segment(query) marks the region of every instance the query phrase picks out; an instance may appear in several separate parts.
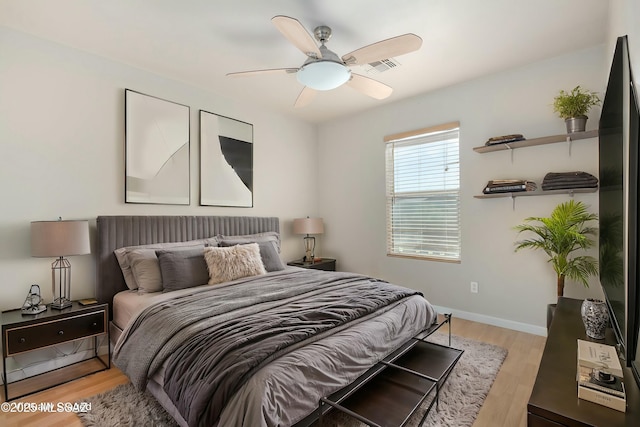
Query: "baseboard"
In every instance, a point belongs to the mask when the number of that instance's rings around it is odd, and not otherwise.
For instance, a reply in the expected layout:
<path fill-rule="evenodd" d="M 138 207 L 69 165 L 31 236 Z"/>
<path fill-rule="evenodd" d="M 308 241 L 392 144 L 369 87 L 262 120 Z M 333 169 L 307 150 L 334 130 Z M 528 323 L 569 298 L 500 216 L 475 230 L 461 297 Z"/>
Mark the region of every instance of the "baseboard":
<path fill-rule="evenodd" d="M 455 321 L 455 317 L 463 319 L 505 328 L 547 337 L 547 329 L 544 327 L 513 321 L 485 315 L 434 305 L 435 308 L 438 313 L 452 313 Z"/>

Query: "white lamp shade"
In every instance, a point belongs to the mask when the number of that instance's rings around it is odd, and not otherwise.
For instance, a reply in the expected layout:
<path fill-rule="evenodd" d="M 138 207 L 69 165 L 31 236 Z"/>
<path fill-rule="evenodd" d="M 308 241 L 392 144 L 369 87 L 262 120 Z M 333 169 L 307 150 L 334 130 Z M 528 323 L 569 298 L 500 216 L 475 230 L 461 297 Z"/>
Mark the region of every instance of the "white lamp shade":
<path fill-rule="evenodd" d="M 90 254 L 89 228 L 87 220 L 60 220 L 58 221 L 37 221 L 31 222 L 31 255 L 34 257 L 61 257 L 75 255 Z"/>
<path fill-rule="evenodd" d="M 316 90 L 329 90 L 337 88 L 348 81 L 351 76 L 351 70 L 339 63 L 331 61 L 316 61 L 303 66 L 296 74 L 297 80 L 304 85 Z"/>
<path fill-rule="evenodd" d="M 320 234 L 324 233 L 324 229 L 323 222 L 322 218 L 310 218 L 302 218 L 294 219 L 293 226 L 293 230 L 294 234 Z"/>

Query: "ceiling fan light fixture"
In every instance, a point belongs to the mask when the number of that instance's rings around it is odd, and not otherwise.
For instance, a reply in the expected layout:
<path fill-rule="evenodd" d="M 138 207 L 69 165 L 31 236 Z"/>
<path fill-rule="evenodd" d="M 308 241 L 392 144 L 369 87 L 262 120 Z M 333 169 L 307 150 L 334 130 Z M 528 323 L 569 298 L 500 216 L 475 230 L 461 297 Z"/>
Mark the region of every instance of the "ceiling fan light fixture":
<path fill-rule="evenodd" d="M 296 74 L 297 80 L 302 84 L 313 89 L 321 91 L 332 90 L 346 83 L 351 78 L 351 70 L 342 64 L 328 60 L 318 60 L 304 65 Z"/>

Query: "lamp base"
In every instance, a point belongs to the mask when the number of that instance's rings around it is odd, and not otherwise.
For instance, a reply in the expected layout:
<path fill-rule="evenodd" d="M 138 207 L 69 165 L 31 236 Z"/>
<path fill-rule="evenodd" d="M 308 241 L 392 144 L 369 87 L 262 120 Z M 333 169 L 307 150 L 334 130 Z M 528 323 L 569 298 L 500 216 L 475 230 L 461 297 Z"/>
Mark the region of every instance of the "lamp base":
<path fill-rule="evenodd" d="M 303 238 L 305 249 L 305 255 L 303 259 L 306 262 L 313 262 L 315 257 L 314 250 L 315 252 L 315 237 L 307 235 L 307 236 Z"/>
<path fill-rule="evenodd" d="M 68 260 L 61 256 L 52 263 L 52 291 L 54 299 L 50 306 L 53 309 L 61 310 L 72 306 L 72 302 L 69 300 L 70 294 L 71 266 Z M 56 293 L 56 288 L 58 288 L 58 292 Z"/>
<path fill-rule="evenodd" d="M 72 306 L 72 302 L 69 300 L 65 298 L 56 298 L 49 306 L 53 309 L 61 310 Z"/>

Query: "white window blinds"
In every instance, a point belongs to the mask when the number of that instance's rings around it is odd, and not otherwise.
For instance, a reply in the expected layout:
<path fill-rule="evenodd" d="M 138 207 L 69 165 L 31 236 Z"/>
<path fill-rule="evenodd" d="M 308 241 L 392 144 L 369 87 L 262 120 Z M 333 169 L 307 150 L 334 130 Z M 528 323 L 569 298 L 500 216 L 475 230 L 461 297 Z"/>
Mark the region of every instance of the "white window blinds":
<path fill-rule="evenodd" d="M 386 137 L 386 188 L 387 210 L 387 253 L 391 255 L 435 259 L 456 262 L 460 260 L 460 227 L 459 196 L 460 180 L 459 157 L 459 123 L 451 123 L 445 125 L 413 132 Z"/>

